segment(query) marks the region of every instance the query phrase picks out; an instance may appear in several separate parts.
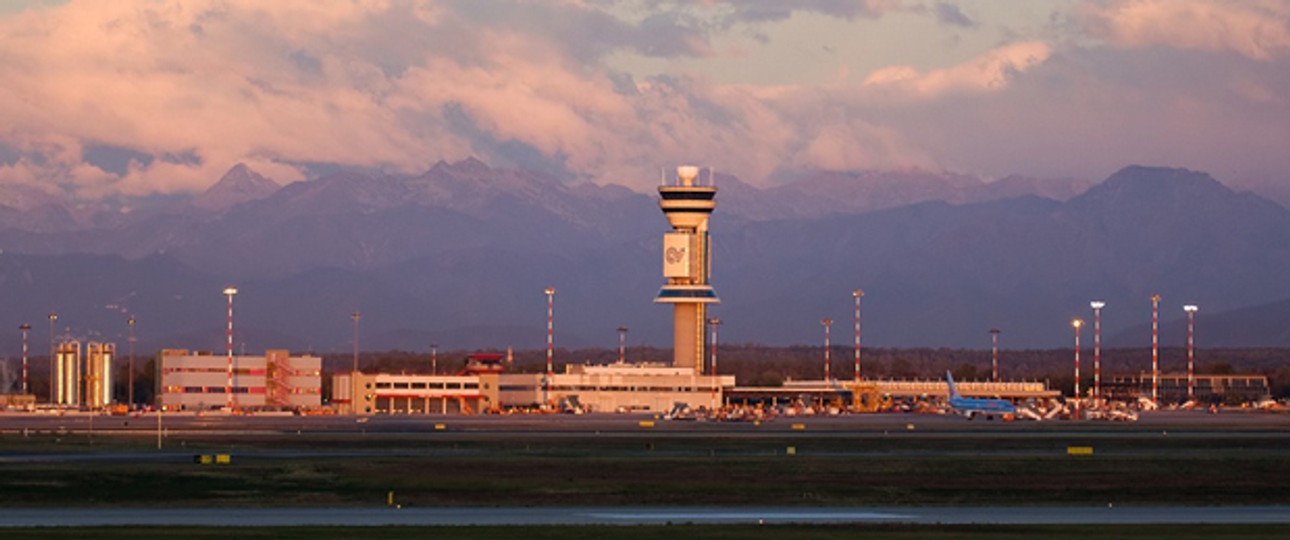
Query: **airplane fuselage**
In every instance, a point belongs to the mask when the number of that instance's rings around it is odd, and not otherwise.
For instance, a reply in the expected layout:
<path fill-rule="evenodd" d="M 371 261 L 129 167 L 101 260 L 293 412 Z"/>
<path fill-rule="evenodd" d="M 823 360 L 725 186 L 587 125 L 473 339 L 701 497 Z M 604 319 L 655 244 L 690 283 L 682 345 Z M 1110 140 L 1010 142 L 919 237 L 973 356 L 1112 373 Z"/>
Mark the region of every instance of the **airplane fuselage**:
<path fill-rule="evenodd" d="M 957 397 L 949 400 L 950 406 L 956 412 L 969 418 L 980 415 L 984 415 L 988 418 L 996 415 L 1007 418 L 1016 414 L 1016 406 L 1004 400 L 994 399 L 985 399 Z"/>
<path fill-rule="evenodd" d="M 977 415 L 984 415 L 987 419 L 991 419 L 996 415 L 1008 420 L 1014 419 L 1017 411 L 1015 405 L 1006 400 L 1000 399 L 967 398 L 960 395 L 954 383 L 952 375 L 947 370 L 946 378 L 949 394 L 949 404 L 954 411 L 970 419 Z"/>

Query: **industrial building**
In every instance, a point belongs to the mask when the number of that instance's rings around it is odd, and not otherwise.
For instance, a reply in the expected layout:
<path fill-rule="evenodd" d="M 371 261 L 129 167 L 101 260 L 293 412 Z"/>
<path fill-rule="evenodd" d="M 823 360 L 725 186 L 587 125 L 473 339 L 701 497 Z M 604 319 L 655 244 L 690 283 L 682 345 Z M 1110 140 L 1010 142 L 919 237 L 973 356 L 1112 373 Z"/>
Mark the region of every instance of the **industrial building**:
<path fill-rule="evenodd" d="M 175 349 L 164 349 L 159 356 L 158 396 L 160 405 L 167 410 L 205 410 L 222 408 L 231 402 L 234 409 L 256 409 L 297 410 L 321 407 L 321 358 L 313 355 L 292 356 L 286 350 L 269 350 L 262 356 L 232 355 L 232 385 L 228 386 L 228 356 L 214 356 L 207 352 Z"/>
<path fill-rule="evenodd" d="M 498 376 L 502 371 L 501 354 L 477 354 L 469 356 L 465 367 L 460 373 L 451 375 L 387 374 L 366 374 L 359 372 L 338 373 L 333 376 L 331 403 L 340 413 L 355 414 L 470 414 L 487 411 L 499 403 Z"/>
<path fill-rule="evenodd" d="M 473 414 L 489 410 L 497 401 L 497 379 L 472 375 L 365 374 L 361 373 L 337 373 L 333 378 L 332 404 L 342 413 L 359 414 Z M 354 402 L 352 395 L 358 395 L 357 406 Z"/>
<path fill-rule="evenodd" d="M 86 346 L 83 395 L 85 405 L 91 408 L 101 408 L 110 405 L 113 401 L 113 389 L 112 366 L 115 355 L 115 345 L 111 343 L 88 342 Z"/>
<path fill-rule="evenodd" d="M 60 343 L 56 346 L 54 362 L 53 387 L 54 396 L 52 400 L 55 405 L 64 406 L 79 406 L 81 402 L 81 343 L 74 341 Z"/>
<path fill-rule="evenodd" d="M 111 343 L 88 342 L 83 349 L 79 341 L 66 341 L 56 345 L 53 366 L 53 404 L 66 407 L 80 407 L 101 408 L 110 405 L 113 401 L 113 384 L 112 367 L 115 357 L 115 345 Z"/>

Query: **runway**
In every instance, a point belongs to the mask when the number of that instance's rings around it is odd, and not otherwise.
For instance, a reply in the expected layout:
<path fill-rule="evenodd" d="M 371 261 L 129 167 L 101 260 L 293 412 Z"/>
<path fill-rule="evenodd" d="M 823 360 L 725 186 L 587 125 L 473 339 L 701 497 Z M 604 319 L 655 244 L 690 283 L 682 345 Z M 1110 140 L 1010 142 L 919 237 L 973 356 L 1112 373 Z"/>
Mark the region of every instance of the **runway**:
<path fill-rule="evenodd" d="M 334 526 L 464 526 L 487 525 L 531 526 L 550 525 L 625 525 L 701 524 L 868 523 L 980 525 L 1051 525 L 1074 524 L 1127 525 L 1150 524 L 1290 524 L 1290 506 L 1195 507 L 874 507 L 852 508 L 754 507 L 557 507 L 438 508 L 256 508 L 141 509 L 0 509 L 0 527 L 182 526 L 239 527 Z"/>
<path fill-rule="evenodd" d="M 160 428 L 167 435 L 188 433 L 282 435 L 318 433 L 397 433 L 478 434 L 503 433 L 513 438 L 536 433 L 618 434 L 623 435 L 660 433 L 732 436 L 763 433 L 837 433 L 850 435 L 939 432 L 995 433 L 1000 435 L 1036 433 L 1104 433 L 1111 434 L 1163 432 L 1290 432 L 1290 414 L 1232 413 L 1213 415 L 1197 411 L 1161 411 L 1144 413 L 1139 422 L 1129 423 L 1084 420 L 1078 421 L 1013 422 L 970 420 L 950 415 L 892 413 L 860 415 L 779 417 L 759 422 L 670 421 L 646 414 L 530 415 L 417 415 L 331 416 L 247 415 L 172 413 L 163 415 Z M 157 415 L 122 416 L 90 415 L 86 413 L 42 414 L 0 413 L 0 435 L 124 435 L 147 436 L 158 431 Z"/>

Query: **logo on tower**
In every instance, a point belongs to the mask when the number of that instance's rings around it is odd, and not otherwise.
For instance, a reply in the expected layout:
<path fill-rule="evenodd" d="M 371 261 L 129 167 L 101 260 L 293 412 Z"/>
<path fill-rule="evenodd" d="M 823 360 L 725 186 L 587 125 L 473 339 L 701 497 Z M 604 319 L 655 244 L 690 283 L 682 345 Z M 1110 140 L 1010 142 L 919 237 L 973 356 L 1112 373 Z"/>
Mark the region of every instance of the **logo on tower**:
<path fill-rule="evenodd" d="M 664 235 L 663 258 L 664 276 L 668 278 L 692 278 L 691 259 L 692 252 L 690 248 L 691 234 L 670 232 Z"/>
<path fill-rule="evenodd" d="M 667 264 L 677 264 L 683 262 L 685 259 L 685 254 L 686 250 L 684 248 L 670 247 L 666 249 L 666 253 L 665 255 Z"/>

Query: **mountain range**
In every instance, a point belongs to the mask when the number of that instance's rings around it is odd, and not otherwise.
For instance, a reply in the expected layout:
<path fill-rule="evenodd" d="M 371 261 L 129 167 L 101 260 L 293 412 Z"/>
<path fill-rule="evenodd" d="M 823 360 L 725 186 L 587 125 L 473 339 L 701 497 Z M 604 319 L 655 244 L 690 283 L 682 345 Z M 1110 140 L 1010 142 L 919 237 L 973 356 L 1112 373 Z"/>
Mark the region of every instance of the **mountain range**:
<path fill-rule="evenodd" d="M 661 236 L 668 228 L 653 196 L 615 185 L 570 184 L 537 172 L 497 168 L 471 159 L 434 165 L 419 176 L 344 172 L 282 186 L 239 164 L 202 195 L 132 211 L 78 206 L 43 192 L 7 186 L 0 194 L 0 324 L 31 324 L 34 344 L 48 338 L 47 314 L 56 312 L 55 335 L 126 344 L 126 317 L 134 314 L 140 352 L 162 347 L 223 350 L 226 286 L 235 285 L 236 340 L 241 348 L 348 351 L 357 330 L 363 350 L 450 348 L 540 348 L 545 344 L 546 286 L 555 287 L 556 345 L 615 347 L 618 326 L 627 326 L 629 344 L 670 345 L 670 313 L 651 301 L 661 283 Z M 819 174 L 788 184 L 759 189 L 730 176 L 716 175 L 718 208 L 712 219 L 714 284 L 723 301 L 712 313 L 722 318 L 721 341 L 785 344 L 822 344 L 821 318 L 834 318 L 836 343 L 849 343 L 854 289 L 863 288 L 863 340 L 870 346 L 989 347 L 989 329 L 998 328 L 1005 348 L 1059 347 L 1072 342 L 1072 318 L 1091 319 L 1090 299 L 1106 300 L 1102 323 L 1106 346 L 1149 345 L 1150 295 L 1161 294 L 1162 343 L 1181 344 L 1184 334 L 1182 304 L 1198 303 L 1198 346 L 1290 346 L 1290 210 L 1258 195 L 1233 191 L 1201 171 L 1130 165 L 1099 183 L 1011 177 L 988 182 L 969 176 L 916 171 Z M 17 351 L 19 334 L 0 336 L 0 348 Z"/>

